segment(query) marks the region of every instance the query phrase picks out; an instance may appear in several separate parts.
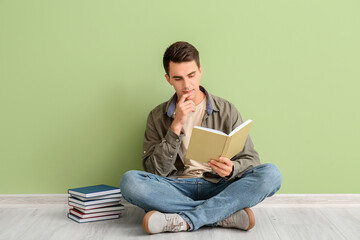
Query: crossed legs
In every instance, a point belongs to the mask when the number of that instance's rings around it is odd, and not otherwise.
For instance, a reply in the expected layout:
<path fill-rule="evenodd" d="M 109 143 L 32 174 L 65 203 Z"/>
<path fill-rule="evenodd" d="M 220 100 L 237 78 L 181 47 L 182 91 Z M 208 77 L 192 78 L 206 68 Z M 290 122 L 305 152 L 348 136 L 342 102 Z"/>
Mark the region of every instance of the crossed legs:
<path fill-rule="evenodd" d="M 158 176 L 147 172 L 131 170 L 125 173 L 120 183 L 120 186 L 124 199 L 133 204 L 138 206 L 146 211 L 156 210 L 165 213 L 178 213 L 190 226 L 190 231 L 196 230 L 204 225 L 209 226 L 216 226 L 218 222 L 224 219 L 238 211 L 245 208 L 249 208 L 256 205 L 268 197 L 272 196 L 281 188 L 282 176 L 279 170 L 274 164 L 265 163 L 248 170 L 239 178 L 234 180 L 228 181 L 223 180 L 215 184 L 209 182 L 202 178 L 176 179 Z"/>

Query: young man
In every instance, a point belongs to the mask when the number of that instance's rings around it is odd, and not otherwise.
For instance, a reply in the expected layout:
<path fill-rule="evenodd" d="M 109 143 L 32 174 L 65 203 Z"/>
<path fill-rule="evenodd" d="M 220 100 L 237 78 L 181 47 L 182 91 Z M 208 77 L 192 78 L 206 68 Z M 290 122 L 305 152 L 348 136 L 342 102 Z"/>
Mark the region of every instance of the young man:
<path fill-rule="evenodd" d="M 166 80 L 174 88 L 175 93 L 170 100 L 159 105 L 151 111 L 148 117 L 143 146 L 143 166 L 146 172 L 133 170 L 125 173 L 120 183 L 120 187 L 124 198 L 129 202 L 140 207 L 147 212 L 143 219 L 143 229 L 150 234 L 165 232 L 192 231 L 204 226 L 219 226 L 249 230 L 255 226 L 255 217 L 250 207 L 254 206 L 262 201 L 267 197 L 274 195 L 281 187 L 282 177 L 278 168 L 273 163 L 262 164 L 249 136 L 243 150 L 231 159 L 221 157 L 222 162 L 211 160 L 207 163 L 201 163 L 185 157 L 193 126 L 201 126 L 215 129 L 229 133 L 243 122 L 240 114 L 232 103 L 210 94 L 200 85 L 200 81 L 202 72 L 198 52 L 195 47 L 186 42 L 176 42 L 166 49 L 163 59 Z"/>

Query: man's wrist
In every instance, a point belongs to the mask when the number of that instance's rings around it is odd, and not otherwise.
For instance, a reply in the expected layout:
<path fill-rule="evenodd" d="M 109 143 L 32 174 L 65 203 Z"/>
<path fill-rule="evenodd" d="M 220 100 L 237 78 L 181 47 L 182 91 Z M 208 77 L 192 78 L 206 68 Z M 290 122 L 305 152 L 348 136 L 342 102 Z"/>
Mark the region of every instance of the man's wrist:
<path fill-rule="evenodd" d="M 174 122 L 170 127 L 172 131 L 178 135 L 180 135 L 182 128 L 183 127 L 178 124 L 174 124 Z"/>

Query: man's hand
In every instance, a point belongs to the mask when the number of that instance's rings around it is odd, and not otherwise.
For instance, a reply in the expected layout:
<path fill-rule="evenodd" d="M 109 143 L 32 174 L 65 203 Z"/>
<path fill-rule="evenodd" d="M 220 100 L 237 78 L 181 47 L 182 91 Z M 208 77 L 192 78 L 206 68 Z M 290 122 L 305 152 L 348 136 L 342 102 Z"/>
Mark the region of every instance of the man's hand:
<path fill-rule="evenodd" d="M 190 94 L 184 94 L 180 99 L 177 104 L 176 109 L 175 119 L 171 125 L 171 129 L 178 135 L 180 135 L 180 133 L 184 124 L 186 123 L 187 115 L 190 111 L 196 112 L 195 111 L 195 104 L 192 100 L 188 100 L 187 97 L 189 97 Z"/>
<path fill-rule="evenodd" d="M 209 166 L 217 173 L 222 177 L 226 177 L 231 175 L 233 170 L 233 162 L 228 158 L 224 157 L 220 157 L 219 160 L 223 162 L 219 162 L 213 159 L 208 162 Z"/>

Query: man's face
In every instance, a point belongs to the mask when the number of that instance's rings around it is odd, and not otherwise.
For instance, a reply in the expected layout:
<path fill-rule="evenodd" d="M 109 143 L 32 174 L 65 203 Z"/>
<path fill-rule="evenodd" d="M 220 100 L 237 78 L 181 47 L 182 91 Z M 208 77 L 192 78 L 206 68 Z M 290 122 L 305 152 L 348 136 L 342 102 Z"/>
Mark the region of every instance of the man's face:
<path fill-rule="evenodd" d="M 196 102 L 201 97 L 201 91 L 199 88 L 200 84 L 201 72 L 201 65 L 199 69 L 195 61 L 176 63 L 170 61 L 169 66 L 169 75 L 165 74 L 165 76 L 169 84 L 173 86 L 178 96 L 178 100 L 185 94 L 190 93 L 187 99 Z"/>

